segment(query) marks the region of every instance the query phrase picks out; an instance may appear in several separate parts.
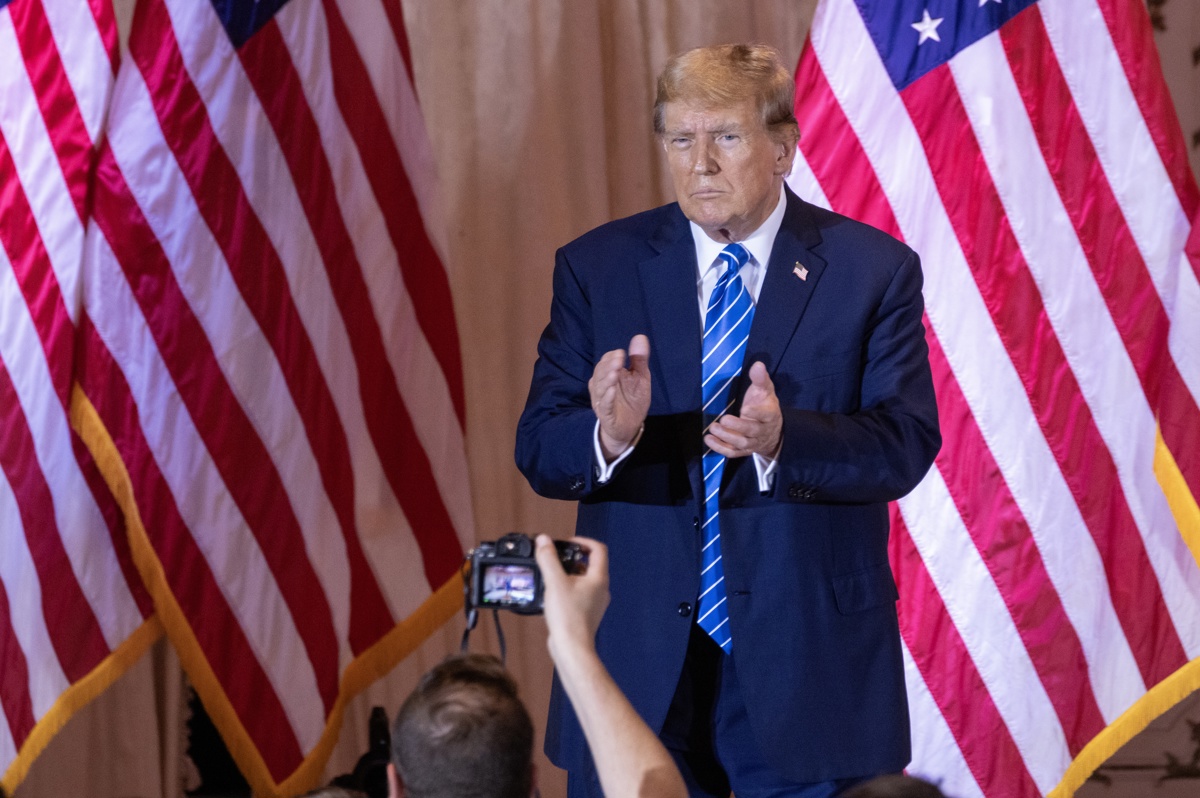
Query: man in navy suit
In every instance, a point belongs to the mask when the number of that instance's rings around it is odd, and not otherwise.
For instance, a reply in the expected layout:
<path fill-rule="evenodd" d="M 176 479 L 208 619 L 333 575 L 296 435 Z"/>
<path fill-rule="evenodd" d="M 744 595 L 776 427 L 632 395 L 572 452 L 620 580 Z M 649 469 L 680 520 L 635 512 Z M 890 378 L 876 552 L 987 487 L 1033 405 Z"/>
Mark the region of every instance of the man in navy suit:
<path fill-rule="evenodd" d="M 577 533 L 608 544 L 613 601 L 597 635 L 598 651 L 619 685 L 673 754 L 693 795 L 789 795 L 824 798 L 865 777 L 902 770 L 911 754 L 894 581 L 888 563 L 888 503 L 910 491 L 927 471 L 941 443 L 923 328 L 920 263 L 916 253 L 887 234 L 801 201 L 785 185 L 799 139 L 791 76 L 771 47 L 731 45 L 689 51 L 671 60 L 659 78 L 655 120 L 678 202 L 596 228 L 557 252 L 551 320 L 540 341 L 529 398 L 518 428 L 516 462 L 540 495 L 579 501 Z M 719 418 L 702 414 L 702 327 L 725 262 L 722 249 L 736 241 L 750 254 L 744 265 L 730 267 L 755 303 L 730 406 Z M 707 449 L 726 457 L 717 497 L 729 640 L 711 638 L 697 622 L 706 508 L 702 459 Z M 569 795 L 600 795 L 580 728 L 556 683 L 546 745 L 551 760 L 570 771 Z"/>

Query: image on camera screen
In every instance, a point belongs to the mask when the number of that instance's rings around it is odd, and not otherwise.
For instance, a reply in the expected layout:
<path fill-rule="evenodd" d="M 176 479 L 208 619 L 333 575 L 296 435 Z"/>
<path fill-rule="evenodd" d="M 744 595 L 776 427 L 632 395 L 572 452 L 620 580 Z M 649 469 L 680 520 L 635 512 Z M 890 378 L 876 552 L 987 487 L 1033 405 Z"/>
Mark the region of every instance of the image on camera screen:
<path fill-rule="evenodd" d="M 482 601 L 487 604 L 518 605 L 533 603 L 535 596 L 535 578 L 532 566 L 503 564 L 494 564 L 486 567 L 482 576 Z"/>

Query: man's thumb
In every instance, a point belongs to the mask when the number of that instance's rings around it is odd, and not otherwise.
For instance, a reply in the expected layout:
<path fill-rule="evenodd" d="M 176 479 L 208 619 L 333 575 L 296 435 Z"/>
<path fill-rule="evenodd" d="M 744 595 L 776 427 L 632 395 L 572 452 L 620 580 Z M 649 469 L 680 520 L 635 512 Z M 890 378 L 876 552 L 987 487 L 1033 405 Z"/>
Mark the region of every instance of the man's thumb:
<path fill-rule="evenodd" d="M 759 387 L 768 388 L 773 386 L 767 369 L 761 361 L 756 361 L 751 367 L 749 374 L 752 384 Z"/>
<path fill-rule="evenodd" d="M 650 352 L 650 345 L 648 337 L 643 334 L 638 334 L 632 338 L 629 345 L 628 354 L 631 369 L 637 371 L 645 370 L 648 366 L 648 360 Z"/>

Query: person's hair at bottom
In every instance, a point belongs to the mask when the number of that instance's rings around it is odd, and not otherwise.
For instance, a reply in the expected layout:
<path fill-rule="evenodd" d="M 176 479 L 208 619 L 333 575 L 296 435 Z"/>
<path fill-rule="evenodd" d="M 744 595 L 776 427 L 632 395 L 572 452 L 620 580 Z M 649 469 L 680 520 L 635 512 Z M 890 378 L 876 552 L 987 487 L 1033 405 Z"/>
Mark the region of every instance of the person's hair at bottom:
<path fill-rule="evenodd" d="M 471 654 L 449 658 L 426 674 L 402 706 L 392 728 L 391 758 L 410 798 L 526 798 L 530 795 L 533 728 L 514 681 L 497 658 L 487 655 Z"/>
<path fill-rule="evenodd" d="M 881 776 L 859 784 L 843 792 L 839 798 L 946 798 L 939 788 L 933 784 L 918 778 L 900 774 Z"/>

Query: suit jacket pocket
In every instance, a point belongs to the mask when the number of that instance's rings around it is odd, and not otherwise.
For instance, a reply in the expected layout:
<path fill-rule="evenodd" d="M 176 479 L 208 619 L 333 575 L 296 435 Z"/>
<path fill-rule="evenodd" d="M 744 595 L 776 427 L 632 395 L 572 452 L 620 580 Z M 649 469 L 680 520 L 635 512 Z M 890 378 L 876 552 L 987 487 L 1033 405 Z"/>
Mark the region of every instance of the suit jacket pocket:
<path fill-rule="evenodd" d="M 833 584 L 836 603 L 839 611 L 845 615 L 856 613 L 882 605 L 895 602 L 898 598 L 898 593 L 890 567 L 886 562 L 879 565 L 844 575 L 834 577 Z"/>
<path fill-rule="evenodd" d="M 824 412 L 849 413 L 858 409 L 863 369 L 861 348 L 856 348 L 801 360 L 786 360 L 773 376 L 777 394 L 782 404 L 789 407 Z"/>

